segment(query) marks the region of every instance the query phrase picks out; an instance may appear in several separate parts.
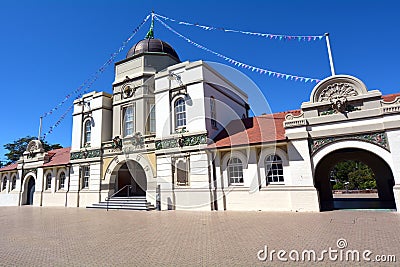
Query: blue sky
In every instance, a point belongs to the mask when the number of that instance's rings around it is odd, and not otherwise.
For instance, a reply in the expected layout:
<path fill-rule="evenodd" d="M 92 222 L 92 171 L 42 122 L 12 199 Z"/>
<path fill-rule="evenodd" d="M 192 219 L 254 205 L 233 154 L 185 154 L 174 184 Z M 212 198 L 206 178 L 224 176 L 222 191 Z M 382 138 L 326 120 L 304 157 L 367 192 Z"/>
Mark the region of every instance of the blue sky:
<path fill-rule="evenodd" d="M 121 0 L 109 1 L 98 0 L 94 1 L 4 1 L 0 3 L 1 56 L 0 73 L 0 86 L 3 96 L 0 107 L 3 120 L 0 136 L 0 159 L 4 159 L 3 145 L 25 135 L 37 135 L 40 116 L 54 107 L 94 73 L 115 52 L 134 29 L 153 8 L 156 13 L 179 20 L 219 27 L 256 32 L 295 35 L 320 35 L 329 31 L 336 73 L 353 75 L 361 79 L 369 89 L 379 89 L 384 94 L 399 92 L 400 35 L 398 30 L 400 5 L 397 1 L 246 1 L 125 1 Z M 270 40 L 265 38 L 217 31 L 205 31 L 199 28 L 180 25 L 168 22 L 171 27 L 192 40 L 226 56 L 253 66 L 295 75 L 322 79 L 330 76 L 330 70 L 325 41 L 306 42 Z M 299 108 L 302 102 L 307 101 L 315 83 L 296 82 L 267 76 L 241 69 L 247 75 L 261 88 L 273 112 Z M 225 63 L 222 59 L 195 47 L 173 34 L 155 21 L 155 37 L 165 40 L 174 47 L 182 60 L 204 60 Z M 60 143 L 64 146 L 70 146 L 72 121 L 71 111 L 63 121 L 46 139 L 51 143 Z M 92 86 L 91 90 L 112 92 L 113 67 L 110 66 Z M 47 132 L 71 104 L 73 96 L 58 111 L 44 119 L 42 131 Z M 144 26 L 117 57 L 117 61 L 124 58 L 128 49 L 146 35 L 150 22 Z"/>

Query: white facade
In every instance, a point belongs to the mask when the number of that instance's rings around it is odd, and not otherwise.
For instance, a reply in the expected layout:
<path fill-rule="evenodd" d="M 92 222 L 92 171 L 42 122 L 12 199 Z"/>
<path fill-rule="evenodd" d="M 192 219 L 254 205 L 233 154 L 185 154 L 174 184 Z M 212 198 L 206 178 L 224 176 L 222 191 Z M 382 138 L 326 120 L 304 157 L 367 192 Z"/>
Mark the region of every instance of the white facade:
<path fill-rule="evenodd" d="M 17 164 L 1 169 L 0 205 L 20 205 L 85 207 L 103 201 L 108 197 L 127 193 L 139 196 L 163 210 L 255 210 L 278 211 L 316 211 L 329 209 L 332 201 L 332 193 L 327 172 L 335 160 L 350 159 L 366 161 L 382 177 L 377 180 L 380 198 L 396 206 L 400 205 L 400 97 L 394 97 L 387 102 L 377 90 L 368 91 L 361 81 L 351 76 L 339 75 L 327 78 L 315 86 L 308 102 L 304 103 L 296 114 L 281 113 L 272 115 L 274 128 L 260 124 L 259 129 L 253 124 L 267 117 L 248 118 L 248 98 L 244 90 L 239 88 L 203 61 L 181 62 L 174 53 L 141 51 L 116 64 L 113 94 L 90 92 L 74 102 L 72 141 L 70 150 L 44 152 L 39 141 L 32 142 Z M 276 138 L 266 139 L 261 135 L 274 131 Z M 62 157 L 60 153 L 68 153 L 68 160 Z"/>

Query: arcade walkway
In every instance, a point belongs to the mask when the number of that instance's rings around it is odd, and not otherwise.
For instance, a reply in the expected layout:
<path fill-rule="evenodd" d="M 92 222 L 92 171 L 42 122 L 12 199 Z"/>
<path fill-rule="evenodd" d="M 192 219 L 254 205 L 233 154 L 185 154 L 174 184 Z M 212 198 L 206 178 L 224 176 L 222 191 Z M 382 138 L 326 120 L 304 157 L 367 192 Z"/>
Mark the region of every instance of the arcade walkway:
<path fill-rule="evenodd" d="M 0 266 L 189 266 L 260 266 L 266 263 L 258 261 L 257 252 L 267 245 L 270 250 L 297 250 L 312 249 L 320 251 L 329 247 L 336 248 L 338 238 L 345 238 L 349 249 L 370 250 L 376 254 L 396 255 L 398 263 L 400 258 L 400 213 L 370 211 L 339 211 L 318 213 L 256 212 L 197 212 L 153 211 L 149 212 L 135 211 L 110 211 L 73 208 L 46 208 L 22 206 L 23 207 L 0 207 Z M 366 265 L 362 262 L 333 262 L 326 260 L 323 264 L 327 265 L 344 266 Z M 293 266 L 300 263 L 286 262 L 285 266 Z M 279 263 L 275 258 L 272 265 Z"/>

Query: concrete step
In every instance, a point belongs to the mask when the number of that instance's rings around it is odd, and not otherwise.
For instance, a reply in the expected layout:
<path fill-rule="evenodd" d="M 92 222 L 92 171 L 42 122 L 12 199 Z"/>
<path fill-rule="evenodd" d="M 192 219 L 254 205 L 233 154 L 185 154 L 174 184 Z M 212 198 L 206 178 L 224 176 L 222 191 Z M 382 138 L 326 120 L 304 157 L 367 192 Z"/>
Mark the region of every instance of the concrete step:
<path fill-rule="evenodd" d="M 109 206 L 108 209 L 111 210 L 141 210 L 146 211 L 155 210 L 155 207 L 136 207 L 118 206 Z M 96 209 L 107 209 L 107 207 L 105 206 L 88 206 L 85 208 Z"/>
<path fill-rule="evenodd" d="M 117 203 L 108 203 L 108 206 L 119 206 L 136 207 L 148 207 L 152 205 L 149 203 Z M 95 203 L 90 206 L 107 206 L 107 203 Z"/>
<path fill-rule="evenodd" d="M 144 196 L 132 196 L 128 197 L 114 197 L 110 198 L 110 200 L 113 199 L 119 199 L 128 200 L 132 199 L 139 200 L 146 200 L 146 197 Z"/>
<path fill-rule="evenodd" d="M 107 201 L 102 201 L 99 203 L 95 203 L 91 205 L 86 207 L 87 208 L 107 209 L 107 205 L 109 210 L 110 209 L 114 209 L 119 210 L 117 209 L 132 210 L 154 210 L 155 208 L 151 203 L 147 201 L 145 196 L 132 196 L 130 197 L 113 197 L 109 199 L 108 204 Z"/>

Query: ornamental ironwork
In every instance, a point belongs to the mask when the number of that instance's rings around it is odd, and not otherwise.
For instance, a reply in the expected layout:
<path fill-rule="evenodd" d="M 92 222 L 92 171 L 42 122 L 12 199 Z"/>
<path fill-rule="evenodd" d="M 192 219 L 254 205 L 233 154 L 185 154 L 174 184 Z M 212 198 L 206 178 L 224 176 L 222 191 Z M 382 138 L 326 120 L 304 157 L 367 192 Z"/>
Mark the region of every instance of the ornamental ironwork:
<path fill-rule="evenodd" d="M 380 133 L 358 134 L 360 135 L 345 136 L 331 137 L 316 139 L 311 139 L 310 142 L 311 153 L 313 154 L 319 150 L 323 147 L 331 143 L 339 141 L 352 140 L 363 141 L 371 143 L 379 146 L 389 151 L 389 146 L 387 140 L 386 134 L 383 132 L 378 132 Z"/>
<path fill-rule="evenodd" d="M 199 134 L 201 135 L 184 136 L 173 139 L 169 139 L 159 140 L 155 142 L 155 144 L 156 150 L 174 148 L 186 146 L 193 146 L 207 143 L 207 134 Z"/>
<path fill-rule="evenodd" d="M 101 155 L 101 149 L 96 149 L 92 150 L 87 150 L 76 152 L 71 152 L 70 156 L 70 160 L 74 160 L 81 159 L 91 158 L 100 157 Z"/>

